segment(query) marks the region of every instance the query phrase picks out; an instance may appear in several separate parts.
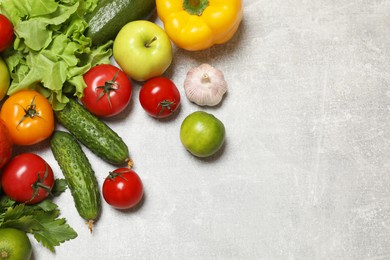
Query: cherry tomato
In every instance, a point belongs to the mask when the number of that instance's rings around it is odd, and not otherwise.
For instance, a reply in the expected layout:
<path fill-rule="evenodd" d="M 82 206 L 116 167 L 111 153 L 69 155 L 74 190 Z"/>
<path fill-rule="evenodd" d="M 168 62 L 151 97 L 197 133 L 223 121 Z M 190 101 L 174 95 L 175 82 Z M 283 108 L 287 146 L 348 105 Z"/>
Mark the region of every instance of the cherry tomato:
<path fill-rule="evenodd" d="M 7 17 L 1 14 L 0 15 L 0 52 L 1 52 L 8 48 L 12 43 L 14 39 L 13 25 Z"/>
<path fill-rule="evenodd" d="M 54 177 L 53 172 L 49 164 L 41 157 L 33 153 L 23 153 L 12 158 L 4 168 L 1 174 L 1 182 L 4 193 L 9 197 L 14 200 L 21 203 L 32 204 L 38 203 L 48 197 L 54 185 Z"/>
<path fill-rule="evenodd" d="M 137 173 L 132 170 L 128 168 L 118 168 L 109 174 L 105 180 L 102 189 L 104 198 L 107 203 L 113 207 L 119 209 L 127 209 L 133 207 L 138 204 L 141 200 L 143 196 L 143 186 L 142 182 Z"/>
<path fill-rule="evenodd" d="M 176 86 L 170 79 L 163 77 L 155 77 L 145 82 L 145 83 L 141 88 L 139 95 L 139 100 L 144 110 L 151 116 L 157 118 L 164 118 L 169 116 L 176 111 L 180 104 L 180 93 Z"/>
<path fill-rule="evenodd" d="M 101 64 L 92 68 L 84 75 L 84 79 L 87 85 L 84 91 L 84 95 L 81 101 L 90 112 L 100 117 L 110 117 L 118 114 L 126 108 L 130 101 L 132 93 L 132 85 L 131 81 L 124 72 L 115 66 L 110 64 Z"/>
<path fill-rule="evenodd" d="M 48 100 L 38 92 L 33 90 L 22 90 L 10 96 L 3 104 L 0 114 L 0 118 L 2 118 L 9 131 L 14 144 L 19 145 L 30 145 L 35 144 L 49 137 L 52 133 L 54 129 L 54 117 L 52 108 Z"/>

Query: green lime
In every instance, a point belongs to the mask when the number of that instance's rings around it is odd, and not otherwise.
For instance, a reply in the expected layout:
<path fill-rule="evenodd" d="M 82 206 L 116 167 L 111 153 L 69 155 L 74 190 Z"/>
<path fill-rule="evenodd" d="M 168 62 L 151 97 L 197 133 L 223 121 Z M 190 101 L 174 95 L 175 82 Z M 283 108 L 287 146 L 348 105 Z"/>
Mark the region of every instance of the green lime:
<path fill-rule="evenodd" d="M 0 260 L 26 260 L 30 259 L 32 252 L 32 247 L 29 239 L 25 232 L 17 229 L 11 228 L 0 228 Z"/>
<path fill-rule="evenodd" d="M 183 121 L 180 130 L 180 138 L 183 145 L 189 152 L 198 157 L 208 157 L 216 153 L 222 146 L 224 142 L 225 136 L 225 128 L 223 123 L 217 118 L 213 115 L 206 112 L 200 111 L 196 111 L 187 116 Z"/>

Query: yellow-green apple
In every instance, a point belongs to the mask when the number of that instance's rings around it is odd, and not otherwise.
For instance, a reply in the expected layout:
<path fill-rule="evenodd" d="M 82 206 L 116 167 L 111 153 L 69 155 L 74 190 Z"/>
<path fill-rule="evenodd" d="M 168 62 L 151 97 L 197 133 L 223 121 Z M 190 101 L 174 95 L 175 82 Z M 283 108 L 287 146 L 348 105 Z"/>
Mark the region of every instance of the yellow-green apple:
<path fill-rule="evenodd" d="M 10 76 L 7 65 L 6 64 L 4 60 L 0 57 L 0 101 L 4 98 L 7 92 L 10 85 Z"/>
<path fill-rule="evenodd" d="M 113 49 L 113 55 L 116 62 L 129 77 L 137 81 L 145 81 L 153 77 L 162 75 L 170 65 L 172 61 L 172 44 L 166 32 L 157 24 L 146 20 L 136 20 L 128 23 L 121 29 L 114 40 Z"/>

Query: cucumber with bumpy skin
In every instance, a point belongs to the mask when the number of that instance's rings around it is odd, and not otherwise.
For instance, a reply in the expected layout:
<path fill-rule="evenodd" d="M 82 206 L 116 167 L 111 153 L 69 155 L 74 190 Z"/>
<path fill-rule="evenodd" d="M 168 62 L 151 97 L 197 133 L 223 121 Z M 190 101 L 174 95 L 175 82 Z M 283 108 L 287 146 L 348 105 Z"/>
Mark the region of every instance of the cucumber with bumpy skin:
<path fill-rule="evenodd" d="M 101 200 L 98 183 L 94 172 L 88 159 L 76 139 L 70 134 L 70 133 L 56 130 L 52 136 L 50 142 L 52 152 L 61 169 L 73 197 L 77 211 L 81 217 L 88 221 L 88 225 L 91 232 L 92 232 L 92 225 L 99 215 L 101 208 Z"/>
<path fill-rule="evenodd" d="M 104 44 L 110 40 L 114 40 L 117 34 L 122 27 L 129 22 L 142 19 L 147 19 L 155 10 L 156 5 L 155 0 L 100 0 L 93 12 L 86 17 L 86 21 L 88 22 L 87 36 L 91 37 L 93 45 L 100 45 Z"/>
<path fill-rule="evenodd" d="M 130 163 L 128 148 L 120 136 L 115 132 L 106 124 L 95 116 L 91 114 L 88 110 L 77 101 L 71 98 L 70 100 L 63 110 L 55 111 L 55 114 L 58 121 L 61 124 L 73 134 L 76 138 L 79 141 L 93 152 L 104 160 L 115 165 Z"/>

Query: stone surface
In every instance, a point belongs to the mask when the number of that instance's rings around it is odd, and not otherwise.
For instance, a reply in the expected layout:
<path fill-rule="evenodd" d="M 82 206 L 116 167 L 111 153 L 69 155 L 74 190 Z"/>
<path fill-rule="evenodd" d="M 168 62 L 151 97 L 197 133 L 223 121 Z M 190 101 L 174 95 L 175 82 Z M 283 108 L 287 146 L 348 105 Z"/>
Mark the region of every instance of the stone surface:
<path fill-rule="evenodd" d="M 60 246 L 55 254 L 34 243 L 34 259 L 308 259 L 390 259 L 390 87 L 390 0 L 272 0 L 246 0 L 244 4 L 244 20 L 237 34 L 229 43 L 199 52 L 191 52 L 175 49 L 174 61 L 165 76 L 172 78 L 179 88 L 183 98 L 181 108 L 175 116 L 167 120 L 155 120 L 144 113 L 138 101 L 139 85 L 135 84 L 133 100 L 126 112 L 108 122 L 127 142 L 137 171 L 143 180 L 146 194 L 144 203 L 136 210 L 126 211 L 115 210 L 104 204 L 101 217 L 96 223 L 94 233 L 90 234 L 83 220 L 78 216 L 69 191 L 56 200 L 69 223 L 77 230 L 79 237 Z M 179 128 L 182 120 L 196 109 L 211 112 L 224 122 L 227 133 L 226 145 L 216 156 L 208 159 L 197 159 L 184 150 L 179 139 Z M 204 62 L 223 70 L 230 88 L 221 105 L 214 108 L 200 107 L 186 100 L 182 86 L 187 70 Z M 100 185 L 113 166 L 104 163 L 86 150 L 96 172 Z M 62 176 L 46 143 L 36 150 L 51 161 L 57 176 Z"/>

